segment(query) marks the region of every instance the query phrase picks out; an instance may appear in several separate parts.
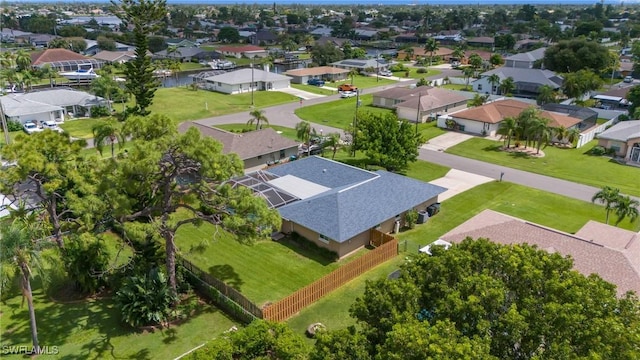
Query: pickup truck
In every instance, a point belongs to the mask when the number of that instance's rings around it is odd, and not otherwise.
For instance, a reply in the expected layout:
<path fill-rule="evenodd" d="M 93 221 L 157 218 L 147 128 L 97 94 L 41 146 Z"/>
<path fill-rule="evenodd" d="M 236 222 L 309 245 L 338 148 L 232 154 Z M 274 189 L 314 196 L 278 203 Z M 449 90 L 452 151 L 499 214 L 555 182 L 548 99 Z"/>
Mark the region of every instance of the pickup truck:
<path fill-rule="evenodd" d="M 353 92 L 357 91 L 358 88 L 357 87 L 350 84 L 343 84 L 338 87 L 338 91 L 343 92 L 349 92 L 353 91 Z"/>
<path fill-rule="evenodd" d="M 322 79 L 312 78 L 313 79 L 309 79 L 307 82 L 308 85 L 312 85 L 316 86 L 321 87 L 325 85 L 325 83 Z"/>

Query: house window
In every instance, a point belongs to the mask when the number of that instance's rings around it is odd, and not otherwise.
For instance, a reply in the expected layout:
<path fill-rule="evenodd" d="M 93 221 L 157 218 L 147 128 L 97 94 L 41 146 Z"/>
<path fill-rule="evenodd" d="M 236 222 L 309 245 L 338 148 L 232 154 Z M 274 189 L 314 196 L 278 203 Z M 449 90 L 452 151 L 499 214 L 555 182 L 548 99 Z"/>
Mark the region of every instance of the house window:
<path fill-rule="evenodd" d="M 478 84 L 478 89 L 476 90 L 481 91 L 482 91 L 482 84 Z"/>
<path fill-rule="evenodd" d="M 610 148 L 612 150 L 617 154 L 620 152 L 620 146 L 616 145 L 611 145 Z"/>
<path fill-rule="evenodd" d="M 284 158 L 286 156 L 285 151 L 286 150 L 280 150 L 280 159 Z"/>
<path fill-rule="evenodd" d="M 222 86 L 221 82 L 217 82 L 217 86 Z"/>
<path fill-rule="evenodd" d="M 262 159 L 262 155 L 258 155 L 257 159 L 258 157 L 258 159 Z"/>
<path fill-rule="evenodd" d="M 332 240 L 331 239 L 324 235 L 320 234 L 319 237 L 319 241 L 326 244 L 330 244 L 328 243 Z"/>

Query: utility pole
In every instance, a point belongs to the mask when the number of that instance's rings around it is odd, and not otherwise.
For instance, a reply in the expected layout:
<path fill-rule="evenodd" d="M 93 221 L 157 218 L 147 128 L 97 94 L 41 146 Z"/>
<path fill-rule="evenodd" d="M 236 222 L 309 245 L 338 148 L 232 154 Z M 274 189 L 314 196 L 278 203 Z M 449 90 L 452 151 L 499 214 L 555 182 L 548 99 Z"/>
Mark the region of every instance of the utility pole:
<path fill-rule="evenodd" d="M 251 82 L 250 86 L 251 90 L 251 105 L 253 108 L 254 104 L 254 60 L 255 56 L 252 56 L 251 59 Z"/>
<path fill-rule="evenodd" d="M 376 50 L 376 60 L 377 70 L 376 77 L 378 83 L 379 81 L 379 52 L 380 51 Z"/>
<path fill-rule="evenodd" d="M 360 104 L 359 94 L 360 90 L 356 88 L 356 108 L 354 120 L 354 127 L 352 137 L 352 145 L 353 149 L 352 152 L 352 156 L 355 157 L 356 155 L 356 141 L 357 129 L 358 111 Z"/>
<path fill-rule="evenodd" d="M 7 122 L 5 114 L 3 105 L 0 98 L 0 120 L 2 124 L 2 129 L 4 133 L 5 140 L 5 144 L 8 145 L 10 144 L 10 138 L 8 130 Z"/>
<path fill-rule="evenodd" d="M 421 100 L 422 94 L 420 91 L 419 96 L 419 98 L 417 106 L 417 111 L 416 120 L 415 131 L 416 137 L 418 134 L 418 125 L 421 119 L 420 120 L 421 110 Z"/>

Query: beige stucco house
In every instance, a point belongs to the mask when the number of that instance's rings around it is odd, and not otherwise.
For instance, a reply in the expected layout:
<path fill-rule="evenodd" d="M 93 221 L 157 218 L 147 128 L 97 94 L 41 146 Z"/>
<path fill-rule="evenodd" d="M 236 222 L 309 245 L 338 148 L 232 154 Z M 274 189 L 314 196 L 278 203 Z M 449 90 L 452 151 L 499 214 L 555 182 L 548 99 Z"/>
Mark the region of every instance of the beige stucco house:
<path fill-rule="evenodd" d="M 615 152 L 616 156 L 623 157 L 627 163 L 640 166 L 640 120 L 620 122 L 601 133 L 597 135 L 598 141 L 598 145 L 602 146 Z"/>

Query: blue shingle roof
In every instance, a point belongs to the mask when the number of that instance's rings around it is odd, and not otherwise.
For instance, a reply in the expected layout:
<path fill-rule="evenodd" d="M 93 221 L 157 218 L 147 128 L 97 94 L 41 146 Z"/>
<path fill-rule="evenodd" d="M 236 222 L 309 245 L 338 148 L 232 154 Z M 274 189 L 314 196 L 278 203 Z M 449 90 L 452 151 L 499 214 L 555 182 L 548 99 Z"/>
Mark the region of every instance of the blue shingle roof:
<path fill-rule="evenodd" d="M 310 198 L 289 204 L 278 209 L 282 217 L 312 230 L 338 242 L 343 242 L 434 197 L 447 190 L 441 187 L 385 171 L 369 172 L 321 158 L 312 158 L 296 161 L 274 169 L 282 175 L 291 174 L 329 187 L 333 184 L 339 186 Z M 364 179 L 355 169 L 369 175 L 367 179 L 348 183 L 347 179 Z M 286 172 L 286 165 L 296 165 L 297 174 Z M 316 180 L 313 175 L 319 175 Z"/>
<path fill-rule="evenodd" d="M 333 189 L 345 186 L 356 184 L 376 177 L 375 173 L 351 166 L 317 156 L 312 156 L 301 160 L 293 161 L 270 169 L 267 171 L 279 176 L 292 175 L 317 184 Z"/>

